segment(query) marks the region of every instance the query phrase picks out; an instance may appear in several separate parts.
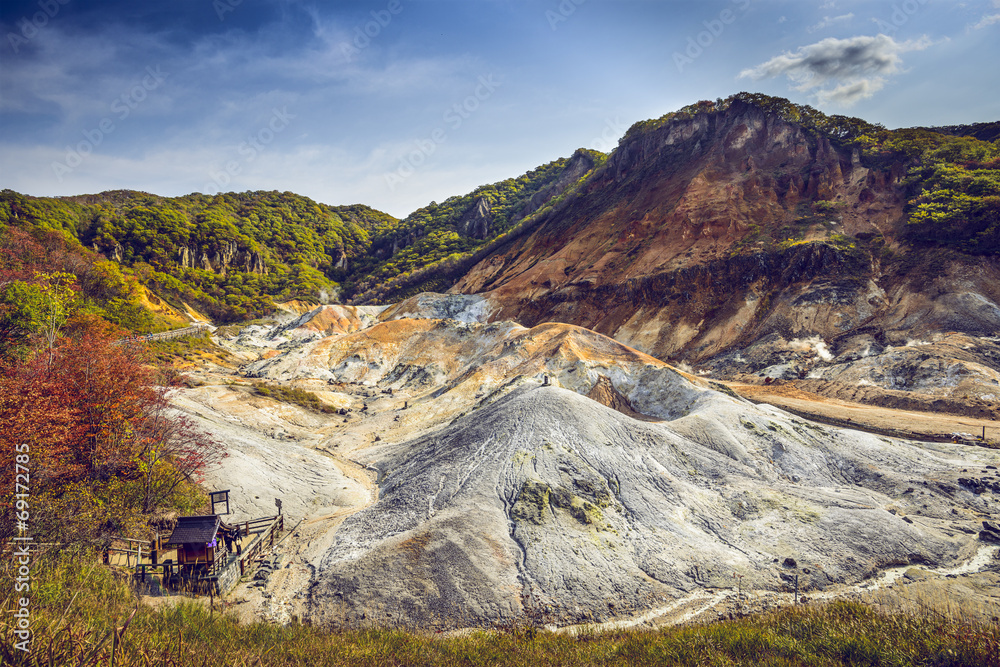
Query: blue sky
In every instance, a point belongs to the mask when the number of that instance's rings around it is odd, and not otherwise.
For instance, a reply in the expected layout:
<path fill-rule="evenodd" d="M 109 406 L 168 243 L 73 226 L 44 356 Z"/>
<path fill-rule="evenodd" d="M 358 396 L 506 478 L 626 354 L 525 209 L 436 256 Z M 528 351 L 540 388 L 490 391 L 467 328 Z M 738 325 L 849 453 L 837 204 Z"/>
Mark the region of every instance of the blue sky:
<path fill-rule="evenodd" d="M 1000 0 L 895 0 L 891 1 L 713 0 L 694 2 L 659 0 L 174 0 L 170 1 L 3 0 L 0 13 L 0 186 L 35 195 L 71 195 L 126 188 L 173 196 L 196 192 L 275 190 L 296 192 L 328 204 L 364 203 L 401 217 L 425 204 L 519 174 L 584 147 L 611 150 L 629 125 L 702 99 L 715 99 L 743 90 L 762 92 L 893 127 L 966 123 L 1000 119 Z"/>

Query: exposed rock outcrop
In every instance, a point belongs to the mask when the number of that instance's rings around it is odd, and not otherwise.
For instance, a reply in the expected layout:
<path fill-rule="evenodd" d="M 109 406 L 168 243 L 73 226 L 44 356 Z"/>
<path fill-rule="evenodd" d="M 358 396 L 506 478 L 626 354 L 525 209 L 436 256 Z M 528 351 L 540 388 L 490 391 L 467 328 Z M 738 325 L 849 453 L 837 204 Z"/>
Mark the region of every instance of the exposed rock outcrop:
<path fill-rule="evenodd" d="M 493 218 L 492 218 L 490 202 L 481 196 L 458 222 L 458 230 L 460 235 L 476 239 L 485 239 L 489 235 Z"/>
<path fill-rule="evenodd" d="M 428 293 L 422 293 L 386 308 L 378 318 L 383 321 L 407 318 L 426 319 L 448 319 L 471 323 L 471 322 L 488 322 L 493 311 L 493 306 L 487 299 L 478 295 L 460 295 Z"/>
<path fill-rule="evenodd" d="M 228 242 L 213 253 L 202 252 L 183 246 L 177 249 L 177 263 L 186 268 L 199 268 L 217 273 L 224 274 L 231 268 L 245 272 L 263 274 L 267 274 L 267 268 L 261 253 L 240 248 L 236 242 Z"/>

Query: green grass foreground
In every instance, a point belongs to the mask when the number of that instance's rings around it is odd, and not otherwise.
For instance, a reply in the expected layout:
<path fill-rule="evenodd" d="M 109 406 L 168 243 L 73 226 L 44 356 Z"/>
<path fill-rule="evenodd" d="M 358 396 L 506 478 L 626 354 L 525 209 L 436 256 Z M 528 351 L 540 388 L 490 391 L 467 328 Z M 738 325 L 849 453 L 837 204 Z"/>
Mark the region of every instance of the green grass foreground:
<path fill-rule="evenodd" d="M 605 632 L 572 637 L 522 627 L 504 631 L 477 631 L 461 638 L 389 629 L 329 632 L 306 626 L 243 625 L 191 602 L 159 612 L 138 603 L 128 584 L 90 558 L 63 554 L 36 564 L 32 572 L 31 624 L 35 636 L 29 654 L 15 649 L 11 613 L 16 603 L 11 585 L 5 594 L 0 665 L 182 666 L 259 665 L 301 666 L 336 665 L 364 666 L 557 665 L 909 665 L 986 667 L 1000 665 L 1000 628 L 995 624 L 973 624 L 923 616 L 883 614 L 861 604 L 841 602 L 814 608 L 804 607 L 715 624 L 666 629 Z M 3 564 L 5 581 L 14 581 L 9 558 Z"/>

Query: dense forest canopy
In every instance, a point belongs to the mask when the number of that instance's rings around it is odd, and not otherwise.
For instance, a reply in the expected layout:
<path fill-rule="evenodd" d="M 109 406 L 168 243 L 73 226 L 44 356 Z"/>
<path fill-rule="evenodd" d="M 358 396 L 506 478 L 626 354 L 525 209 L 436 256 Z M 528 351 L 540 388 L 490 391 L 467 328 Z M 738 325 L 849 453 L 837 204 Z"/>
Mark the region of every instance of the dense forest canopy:
<path fill-rule="evenodd" d="M 273 300 L 307 295 L 314 299 L 324 292 L 334 299 L 339 289 L 335 279 L 338 259 L 364 255 L 375 236 L 399 221 L 365 206 L 329 207 L 289 193 L 265 192 L 232 193 L 165 198 L 145 193 L 117 191 L 94 196 L 51 199 L 27 197 L 6 190 L 0 194 L 0 221 L 37 230 L 61 232 L 132 269 L 138 279 L 160 293 L 197 304 L 222 321 L 251 318 L 273 310 Z"/>
<path fill-rule="evenodd" d="M 117 261 L 137 279 L 178 306 L 180 301 L 195 304 L 220 322 L 255 318 L 273 310 L 275 300 L 298 298 L 319 301 L 347 299 L 362 291 L 472 252 L 508 232 L 543 203 L 559 194 L 554 187 L 570 160 L 560 159 L 530 172 L 418 210 L 402 221 L 364 205 L 330 206 L 287 192 L 249 192 L 167 198 L 141 192 L 116 191 L 76 197 L 36 198 L 5 190 L 0 195 L 0 224 L 41 233 L 54 232 Z M 474 208 L 482 215 L 469 217 Z"/>

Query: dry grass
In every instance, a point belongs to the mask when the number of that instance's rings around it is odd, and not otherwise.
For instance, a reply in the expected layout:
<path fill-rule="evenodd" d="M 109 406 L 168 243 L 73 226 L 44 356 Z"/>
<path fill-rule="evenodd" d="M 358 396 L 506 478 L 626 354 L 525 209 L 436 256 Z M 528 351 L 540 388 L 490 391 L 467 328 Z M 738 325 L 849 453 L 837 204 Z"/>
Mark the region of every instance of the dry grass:
<path fill-rule="evenodd" d="M 247 625 L 193 603 L 155 610 L 139 605 L 129 585 L 101 565 L 79 565 L 94 562 L 90 554 L 63 554 L 43 560 L 34 567 L 31 609 L 34 638 L 30 654 L 15 650 L 10 614 L 3 618 L 0 663 L 7 665 L 116 665 L 120 667 L 199 665 L 289 666 L 338 665 L 362 666 L 561 665 L 899 665 L 1000 666 L 1000 628 L 994 623 L 977 623 L 910 613 L 883 613 L 859 603 L 836 603 L 816 608 L 795 608 L 728 622 L 659 630 L 635 630 L 565 636 L 525 627 L 469 632 L 455 637 L 385 628 L 331 632 L 304 626 Z M 4 609 L 12 609 L 11 593 Z M 8 562 L 4 576 L 13 576 Z"/>
<path fill-rule="evenodd" d="M 314 393 L 297 388 L 265 383 L 255 383 L 254 388 L 255 394 L 285 402 L 292 403 L 311 410 L 322 413 L 336 413 L 338 409 L 325 403 Z"/>
<path fill-rule="evenodd" d="M 232 355 L 212 341 L 209 332 L 204 332 L 199 334 L 170 339 L 151 341 L 149 347 L 155 359 L 159 362 L 165 364 L 177 364 L 183 366 L 209 361 L 225 366 L 233 366 Z"/>

